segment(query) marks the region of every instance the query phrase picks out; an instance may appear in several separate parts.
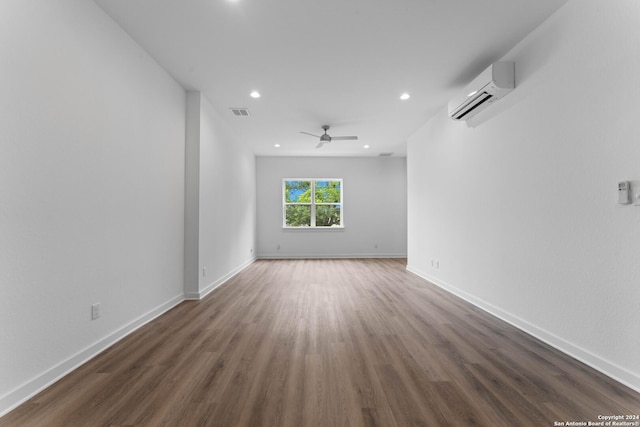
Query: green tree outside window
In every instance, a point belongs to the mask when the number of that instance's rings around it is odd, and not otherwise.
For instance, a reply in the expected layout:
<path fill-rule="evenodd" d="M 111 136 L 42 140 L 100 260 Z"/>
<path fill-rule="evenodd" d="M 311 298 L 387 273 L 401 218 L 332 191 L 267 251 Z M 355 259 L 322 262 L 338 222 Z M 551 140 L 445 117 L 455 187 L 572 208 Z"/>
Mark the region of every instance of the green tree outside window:
<path fill-rule="evenodd" d="M 342 226 L 342 179 L 305 179 L 295 180 L 286 178 L 283 182 L 284 203 L 283 212 L 284 227 L 307 227 L 318 228 Z"/>

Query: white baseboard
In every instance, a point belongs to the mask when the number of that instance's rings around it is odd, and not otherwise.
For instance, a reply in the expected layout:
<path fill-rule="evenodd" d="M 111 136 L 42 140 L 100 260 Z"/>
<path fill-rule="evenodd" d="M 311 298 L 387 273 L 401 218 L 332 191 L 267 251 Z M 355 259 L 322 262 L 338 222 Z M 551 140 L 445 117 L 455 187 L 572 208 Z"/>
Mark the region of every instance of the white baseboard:
<path fill-rule="evenodd" d="M 87 362 L 114 344 L 144 325 L 163 314 L 183 301 L 184 299 L 183 295 L 179 295 L 144 314 L 121 328 L 105 337 L 52 368 L 6 394 L 0 397 L 0 417 L 6 414 L 38 393 Z"/>
<path fill-rule="evenodd" d="M 193 292 L 185 294 L 185 299 L 190 300 L 199 300 L 205 297 L 211 292 L 229 280 L 254 262 L 258 259 L 254 257 L 250 259 L 244 263 L 235 268 L 230 272 L 218 279 L 208 285 L 199 292 Z"/>
<path fill-rule="evenodd" d="M 226 282 L 257 259 L 252 258 L 221 278 L 210 284 L 200 292 L 181 295 L 174 298 L 144 314 L 123 327 L 86 348 L 73 356 L 6 394 L 0 397 L 0 417 L 6 414 L 68 374 L 73 371 L 133 332 L 166 312 L 185 300 L 190 299 L 201 299 L 215 289 Z"/>
<path fill-rule="evenodd" d="M 284 254 L 279 253 L 275 254 L 262 254 L 258 256 L 258 259 L 352 259 L 375 258 L 406 258 L 407 254 L 391 254 L 369 253 L 338 254 L 315 254 L 311 253 L 307 254 L 294 253 L 290 254 L 282 253 Z"/>
<path fill-rule="evenodd" d="M 433 276 L 407 265 L 407 270 L 412 273 L 461 298 L 494 316 L 508 323 L 579 361 L 584 363 L 618 382 L 640 393 L 640 375 L 639 375 L 598 356 L 589 351 L 532 324 L 485 301 L 475 297 Z"/>

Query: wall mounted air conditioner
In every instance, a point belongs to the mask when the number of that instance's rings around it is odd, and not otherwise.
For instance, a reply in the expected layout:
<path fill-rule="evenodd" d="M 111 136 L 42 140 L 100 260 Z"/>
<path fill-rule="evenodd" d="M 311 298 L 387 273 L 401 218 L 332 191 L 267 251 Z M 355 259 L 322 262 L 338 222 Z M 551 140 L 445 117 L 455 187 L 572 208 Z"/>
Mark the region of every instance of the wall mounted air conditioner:
<path fill-rule="evenodd" d="M 469 84 L 461 95 L 451 100 L 448 105 L 449 116 L 453 119 L 458 120 L 467 120 L 510 92 L 515 88 L 515 66 L 514 62 L 496 62 L 484 71 Z"/>

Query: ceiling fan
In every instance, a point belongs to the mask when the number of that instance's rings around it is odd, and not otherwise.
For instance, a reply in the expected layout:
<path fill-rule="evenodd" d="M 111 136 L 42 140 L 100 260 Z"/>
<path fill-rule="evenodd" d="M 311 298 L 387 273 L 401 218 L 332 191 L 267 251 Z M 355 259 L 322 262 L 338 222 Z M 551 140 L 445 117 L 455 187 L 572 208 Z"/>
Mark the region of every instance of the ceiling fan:
<path fill-rule="evenodd" d="M 320 136 L 305 132 L 299 132 L 308 135 L 313 136 L 320 139 L 320 141 L 316 148 L 321 148 L 325 143 L 329 143 L 334 140 L 356 140 L 359 138 L 356 136 L 340 136 L 332 137 L 326 133 L 330 127 L 329 125 L 323 125 L 322 128 L 324 130 L 324 134 Z"/>

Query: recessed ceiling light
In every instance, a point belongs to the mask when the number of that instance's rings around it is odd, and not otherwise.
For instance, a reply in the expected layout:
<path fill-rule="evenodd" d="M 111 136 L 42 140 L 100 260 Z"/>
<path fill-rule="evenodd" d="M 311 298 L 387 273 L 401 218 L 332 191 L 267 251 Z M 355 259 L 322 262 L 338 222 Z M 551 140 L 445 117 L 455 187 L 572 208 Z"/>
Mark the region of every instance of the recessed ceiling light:
<path fill-rule="evenodd" d="M 364 145 L 363 148 L 368 149 L 370 148 L 370 145 L 366 144 L 368 145 Z"/>
<path fill-rule="evenodd" d="M 274 147 L 278 148 L 282 145 L 279 144 L 274 144 Z"/>
<path fill-rule="evenodd" d="M 408 100 L 410 98 L 410 94 L 406 93 L 403 93 L 400 97 L 401 100 Z"/>
<path fill-rule="evenodd" d="M 252 91 L 250 94 L 251 97 L 254 98 L 260 98 L 260 93 L 256 91 Z"/>

